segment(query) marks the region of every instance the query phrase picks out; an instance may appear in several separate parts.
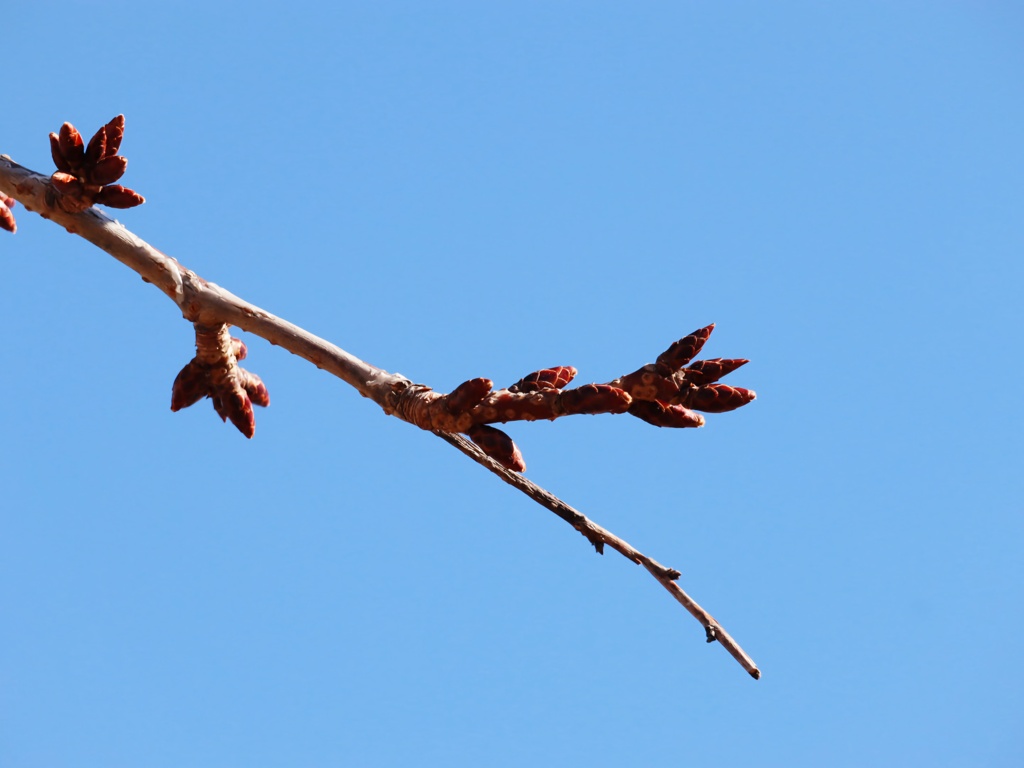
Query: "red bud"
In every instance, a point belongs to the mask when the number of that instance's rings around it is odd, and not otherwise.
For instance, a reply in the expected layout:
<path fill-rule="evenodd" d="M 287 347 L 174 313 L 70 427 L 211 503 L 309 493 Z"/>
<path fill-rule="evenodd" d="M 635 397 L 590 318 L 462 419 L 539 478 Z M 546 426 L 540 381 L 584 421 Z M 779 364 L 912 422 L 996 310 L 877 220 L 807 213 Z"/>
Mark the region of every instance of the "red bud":
<path fill-rule="evenodd" d="M 60 147 L 59 136 L 55 133 L 49 133 L 51 153 L 52 159 L 58 171 L 66 172 L 70 172 L 72 169 L 63 155 Z"/>
<path fill-rule="evenodd" d="M 247 348 L 242 340 L 231 336 L 232 351 L 237 361 L 240 361 L 245 359 L 247 355 Z"/>
<path fill-rule="evenodd" d="M 145 202 L 145 198 L 132 190 L 117 184 L 112 184 L 102 189 L 97 197 L 96 202 L 107 206 L 113 208 L 125 209 L 140 205 Z"/>
<path fill-rule="evenodd" d="M 666 366 L 673 371 L 680 369 L 692 360 L 700 351 L 710 336 L 714 328 L 713 323 L 675 342 L 657 358 L 657 364 Z"/>
<path fill-rule="evenodd" d="M 467 435 L 482 451 L 507 469 L 517 472 L 525 472 L 526 466 L 521 453 L 509 436 L 500 430 L 486 425 L 475 425 L 467 431 Z"/>
<path fill-rule="evenodd" d="M 716 359 L 696 361 L 686 368 L 684 372 L 686 381 L 698 385 L 712 384 L 750 361 L 745 359 L 726 359 L 718 358 Z"/>
<path fill-rule="evenodd" d="M 93 166 L 106 156 L 106 126 L 102 126 L 94 135 L 91 139 L 86 149 L 85 158 L 86 165 Z"/>
<path fill-rule="evenodd" d="M 571 382 L 578 372 L 573 366 L 558 366 L 537 371 L 526 376 L 508 388 L 512 392 L 526 393 L 543 390 L 554 389 L 561 389 Z"/>
<path fill-rule="evenodd" d="M 103 157 L 117 155 L 123 138 L 125 121 L 123 115 L 118 115 L 104 126 L 106 145 Z"/>
<path fill-rule="evenodd" d="M 693 411 L 678 405 L 666 405 L 657 401 L 634 401 L 629 408 L 629 413 L 654 426 L 669 428 L 693 428 L 702 427 L 705 422 L 703 417 Z"/>
<path fill-rule="evenodd" d="M 445 406 L 449 413 L 457 415 L 467 412 L 483 400 L 491 391 L 493 387 L 493 381 L 485 378 L 475 378 L 462 383 L 445 397 Z"/>
<path fill-rule="evenodd" d="M 257 375 L 243 369 L 238 369 L 242 385 L 249 397 L 253 405 L 264 407 L 269 406 L 270 402 L 269 393 L 262 381 Z"/>
<path fill-rule="evenodd" d="M 60 153 L 72 169 L 77 169 L 83 163 L 85 156 L 84 142 L 79 132 L 69 123 L 65 121 L 60 130 L 58 139 L 59 143 Z"/>
<path fill-rule="evenodd" d="M 693 409 L 710 413 L 718 413 L 731 411 L 743 406 L 756 399 L 756 393 L 751 390 L 733 387 L 723 384 L 713 384 L 697 387 L 679 399 Z"/>
<path fill-rule="evenodd" d="M 172 394 L 171 411 L 176 412 L 194 404 L 208 394 L 210 386 L 208 372 L 193 360 L 189 363 L 179 372 L 172 386 Z"/>
<path fill-rule="evenodd" d="M 94 168 L 88 172 L 89 180 L 94 184 L 101 186 L 105 186 L 118 180 L 124 173 L 128 163 L 127 159 L 121 156 L 111 156 L 98 161 Z"/>

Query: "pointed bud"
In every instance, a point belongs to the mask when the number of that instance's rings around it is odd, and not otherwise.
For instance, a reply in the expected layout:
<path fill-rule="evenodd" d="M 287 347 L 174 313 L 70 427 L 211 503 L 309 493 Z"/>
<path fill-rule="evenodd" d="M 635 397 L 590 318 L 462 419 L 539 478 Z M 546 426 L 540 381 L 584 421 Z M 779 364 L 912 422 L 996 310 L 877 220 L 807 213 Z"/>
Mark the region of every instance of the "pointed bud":
<path fill-rule="evenodd" d="M 49 133 L 51 153 L 52 159 L 58 171 L 65 172 L 70 172 L 72 168 L 64 157 L 60 147 L 59 136 L 55 133 Z"/>
<path fill-rule="evenodd" d="M 210 383 L 207 371 L 193 360 L 180 371 L 173 383 L 171 408 L 172 412 L 176 412 L 184 408 L 189 407 L 197 402 L 209 393 Z"/>
<path fill-rule="evenodd" d="M 99 161 L 105 157 L 106 149 L 106 126 L 102 126 L 94 135 L 91 139 L 86 149 L 85 158 L 85 162 L 87 166 L 95 166 Z"/>
<path fill-rule="evenodd" d="M 69 123 L 65 121 L 60 130 L 58 139 L 61 154 L 72 169 L 76 169 L 82 165 L 85 155 L 85 149 L 83 140 L 79 132 Z"/>
<path fill-rule="evenodd" d="M 635 401 L 630 405 L 629 413 L 654 426 L 668 428 L 696 428 L 704 426 L 705 420 L 700 414 L 679 405 L 666 405 L 657 401 Z"/>
<path fill-rule="evenodd" d="M 132 190 L 117 184 L 113 184 L 108 186 L 104 186 L 97 197 L 96 202 L 112 208 L 126 209 L 142 204 L 146 201 L 142 196 Z"/>
<path fill-rule="evenodd" d="M 537 371 L 526 376 L 508 388 L 510 392 L 528 393 L 543 390 L 562 389 L 576 377 L 577 371 L 573 366 L 559 366 Z"/>
<path fill-rule="evenodd" d="M 695 410 L 711 413 L 719 413 L 731 411 L 743 406 L 756 399 L 756 392 L 747 389 L 734 387 L 723 384 L 713 384 L 697 387 L 687 392 L 685 397 L 680 398 L 681 402 Z"/>
<path fill-rule="evenodd" d="M 657 358 L 657 364 L 665 366 L 671 371 L 675 371 L 681 368 L 691 361 L 700 351 L 710 336 L 714 328 L 713 323 L 675 342 Z"/>
<path fill-rule="evenodd" d="M 245 436 L 251 439 L 255 433 L 255 418 L 252 408 L 252 404 L 246 392 L 240 387 L 225 387 L 214 399 L 214 407 L 223 420 L 228 420 Z"/>
<path fill-rule="evenodd" d="M 105 132 L 105 140 L 106 144 L 104 157 L 116 155 L 118 152 L 123 138 L 125 121 L 123 115 L 118 115 L 104 126 Z"/>
<path fill-rule="evenodd" d="M 685 380 L 696 385 L 712 384 L 750 361 L 745 359 L 726 359 L 718 358 L 716 359 L 696 361 L 684 370 Z"/>
<path fill-rule="evenodd" d="M 126 158 L 114 155 L 100 160 L 88 173 L 88 177 L 91 183 L 101 186 L 105 186 L 114 182 L 121 178 L 125 172 L 128 162 Z"/>
<path fill-rule="evenodd" d="M 445 407 L 450 414 L 457 415 L 467 412 L 482 401 L 491 391 L 493 387 L 493 381 L 485 378 L 475 378 L 462 383 L 445 397 Z"/>
<path fill-rule="evenodd" d="M 521 453 L 509 436 L 500 430 L 486 425 L 474 425 L 466 433 L 470 440 L 479 447 L 484 453 L 507 469 L 516 472 L 525 472 L 526 466 Z"/>
<path fill-rule="evenodd" d="M 259 376 L 243 369 L 238 368 L 238 372 L 242 386 L 248 395 L 253 405 L 264 407 L 268 407 L 270 403 L 269 393 Z"/>
<path fill-rule="evenodd" d="M 244 360 L 247 356 L 247 348 L 242 340 L 231 336 L 232 353 L 234 354 L 236 361 Z"/>

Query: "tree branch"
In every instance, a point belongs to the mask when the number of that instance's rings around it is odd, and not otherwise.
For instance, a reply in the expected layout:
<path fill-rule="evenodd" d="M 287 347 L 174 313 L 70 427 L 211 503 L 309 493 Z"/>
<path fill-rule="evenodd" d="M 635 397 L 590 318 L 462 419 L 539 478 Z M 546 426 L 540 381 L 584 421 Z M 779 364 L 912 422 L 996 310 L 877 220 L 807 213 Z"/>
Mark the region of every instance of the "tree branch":
<path fill-rule="evenodd" d="M 253 432 L 251 404 L 266 405 L 269 401 L 259 379 L 236 366 L 246 353 L 243 343 L 229 338 L 226 327 L 234 325 L 287 350 L 340 378 L 390 414 L 429 430 L 573 526 L 602 554 L 605 544 L 644 568 L 704 626 L 708 642 L 718 641 L 756 680 L 761 675 L 756 665 L 724 629 L 677 584 L 680 572 L 661 565 L 517 472 L 524 467 L 513 443 L 503 432 L 486 426 L 488 422 L 555 417 L 569 413 L 628 412 L 658 426 L 699 426 L 704 420 L 685 406 L 710 411 L 730 410 L 753 399 L 753 392 L 712 383 L 745 361 L 702 361 L 682 370 L 710 334 L 711 326 L 678 341 L 654 363 L 609 384 L 561 390 L 576 372 L 566 367 L 535 372 L 509 388 L 492 393 L 489 379 L 472 379 L 446 396 L 369 364 L 305 330 L 247 302 L 199 276 L 93 207 L 90 200 L 127 197 L 118 191 L 115 196 L 93 183 L 101 174 L 90 168 L 87 153 L 82 168 L 72 162 L 69 170 L 79 173 L 85 194 L 69 180 L 43 176 L 0 154 L 0 201 L 9 215 L 9 198 L 96 245 L 161 290 L 197 329 L 197 357 L 181 371 L 175 383 L 171 407 L 178 410 L 209 394 L 222 418 L 229 418 L 250 438 Z M 63 129 L 54 149 L 59 175 L 61 171 Z M 95 136 L 87 151 L 104 163 L 104 148 L 94 149 Z M 77 152 L 82 143 L 76 132 L 66 143 Z M 467 432 L 477 445 L 461 437 L 456 431 Z M 78 195 L 65 204 L 61 195 Z"/>

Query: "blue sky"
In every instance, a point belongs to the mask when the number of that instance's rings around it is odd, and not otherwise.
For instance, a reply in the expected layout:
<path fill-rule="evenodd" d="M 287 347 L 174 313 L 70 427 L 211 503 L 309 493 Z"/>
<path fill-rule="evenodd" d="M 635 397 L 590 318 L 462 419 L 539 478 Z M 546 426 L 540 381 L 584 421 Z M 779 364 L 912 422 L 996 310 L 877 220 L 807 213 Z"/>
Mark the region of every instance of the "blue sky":
<path fill-rule="evenodd" d="M 23 4 L 4 10 L 6 109 L 0 110 L 0 151 L 39 171 L 51 170 L 46 135 L 68 119 L 88 134 L 118 113 L 126 114 L 127 183 L 149 201 L 117 218 L 203 276 L 382 367 L 443 390 L 478 375 L 506 384 L 543 365 L 576 365 L 580 381 L 606 381 L 650 361 L 677 337 L 716 321 L 705 355 L 751 358 L 728 382 L 758 390 L 756 403 L 690 431 L 659 430 L 622 415 L 509 426 L 535 480 L 668 566 L 761 665 L 764 679 L 754 683 L 645 572 L 613 553 L 599 558 L 576 532 L 435 438 L 387 416 L 336 379 L 249 335 L 249 365 L 272 394 L 251 442 L 218 420 L 207 402 L 172 415 L 169 385 L 194 352 L 191 329 L 168 299 L 90 245 L 17 208 L 19 234 L 0 238 L 4 274 L 0 547 L 0 762 L 6 766 L 657 765 L 1021 765 L 1022 498 L 1021 340 L 1024 16 L 1012 3 L 627 3 L 113 4 Z"/>

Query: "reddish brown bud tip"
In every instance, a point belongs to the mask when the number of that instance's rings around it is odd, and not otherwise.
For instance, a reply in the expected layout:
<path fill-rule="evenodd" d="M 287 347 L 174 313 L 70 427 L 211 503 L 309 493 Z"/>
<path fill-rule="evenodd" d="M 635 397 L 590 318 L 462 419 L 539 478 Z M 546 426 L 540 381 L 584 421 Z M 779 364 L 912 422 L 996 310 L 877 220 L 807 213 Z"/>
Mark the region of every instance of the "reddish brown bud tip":
<path fill-rule="evenodd" d="M 745 359 L 719 359 L 696 361 L 685 369 L 685 380 L 694 384 L 701 385 L 712 384 L 750 361 Z"/>
<path fill-rule="evenodd" d="M 93 166 L 106 156 L 106 126 L 102 126 L 94 135 L 91 139 L 86 149 L 85 158 L 86 165 Z"/>
<path fill-rule="evenodd" d="M 255 433 L 255 418 L 252 408 L 252 404 L 247 394 L 240 388 L 231 388 L 221 392 L 213 398 L 214 408 L 224 421 L 229 420 L 242 434 L 251 439 Z"/>
<path fill-rule="evenodd" d="M 510 392 L 526 393 L 544 390 L 556 390 L 561 389 L 571 382 L 578 372 L 573 366 L 558 366 L 537 371 L 526 376 L 508 388 Z"/>
<path fill-rule="evenodd" d="M 146 201 L 142 196 L 132 190 L 117 184 L 113 184 L 103 187 L 98 196 L 96 202 L 112 208 L 124 209 L 134 207 L 142 204 Z"/>
<path fill-rule="evenodd" d="M 525 472 L 526 466 L 521 453 L 509 436 L 500 430 L 486 425 L 474 425 L 466 433 L 471 440 L 487 455 L 509 470 L 517 472 Z"/>
<path fill-rule="evenodd" d="M 15 218 L 9 207 L 14 204 L 13 200 L 0 194 L 0 229 L 15 233 L 17 228 Z"/>
<path fill-rule="evenodd" d="M 445 406 L 449 413 L 456 415 L 466 412 L 481 402 L 491 391 L 493 387 L 493 381 L 485 378 L 476 378 L 462 383 L 445 397 Z"/>
<path fill-rule="evenodd" d="M 629 409 L 632 398 L 624 390 L 605 384 L 588 384 L 580 387 L 562 392 L 558 398 L 559 405 L 565 414 L 580 414 L 623 413 Z"/>
<path fill-rule="evenodd" d="M 193 360 L 182 369 L 177 376 L 172 386 L 172 394 L 171 411 L 176 412 L 194 404 L 209 393 L 209 380 L 207 372 Z"/>
<path fill-rule="evenodd" d="M 675 342 L 657 358 L 657 364 L 665 366 L 674 371 L 680 369 L 692 360 L 700 351 L 710 336 L 714 328 L 713 323 Z"/>
<path fill-rule="evenodd" d="M 95 166 L 88 173 L 89 180 L 94 184 L 101 186 L 105 186 L 118 180 L 124 173 L 126 169 L 128 161 L 123 156 L 110 156 L 98 161 Z"/>
<path fill-rule="evenodd" d="M 61 127 L 58 138 L 59 143 L 60 153 L 72 169 L 77 169 L 83 163 L 85 155 L 85 149 L 83 140 L 79 132 L 70 123 L 66 122 Z"/>
<path fill-rule="evenodd" d="M 686 404 L 693 409 L 711 413 L 718 413 L 730 411 L 743 406 L 756 399 L 756 393 L 751 390 L 733 387 L 723 384 L 713 384 L 699 387 L 686 396 Z"/>
<path fill-rule="evenodd" d="M 247 348 L 242 340 L 231 336 L 232 351 L 237 361 L 244 360 L 247 356 Z"/>
<path fill-rule="evenodd" d="M 253 405 L 264 407 L 268 407 L 270 403 L 269 393 L 262 381 L 257 375 L 243 369 L 238 369 L 242 385 L 249 397 Z"/>
<path fill-rule="evenodd" d="M 54 132 L 49 134 L 51 154 L 53 161 L 58 171 L 65 172 L 70 172 L 72 169 L 62 154 L 58 135 Z"/>
<path fill-rule="evenodd" d="M 118 115 L 104 126 L 106 146 L 103 157 L 117 155 L 123 138 L 125 121 L 123 115 Z"/>
<path fill-rule="evenodd" d="M 679 405 L 666 405 L 658 401 L 634 401 L 629 408 L 629 413 L 654 426 L 668 428 L 693 428 L 702 427 L 706 421 L 701 415 Z"/>

